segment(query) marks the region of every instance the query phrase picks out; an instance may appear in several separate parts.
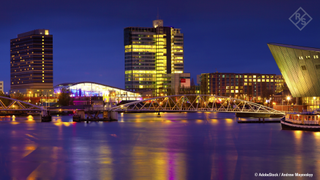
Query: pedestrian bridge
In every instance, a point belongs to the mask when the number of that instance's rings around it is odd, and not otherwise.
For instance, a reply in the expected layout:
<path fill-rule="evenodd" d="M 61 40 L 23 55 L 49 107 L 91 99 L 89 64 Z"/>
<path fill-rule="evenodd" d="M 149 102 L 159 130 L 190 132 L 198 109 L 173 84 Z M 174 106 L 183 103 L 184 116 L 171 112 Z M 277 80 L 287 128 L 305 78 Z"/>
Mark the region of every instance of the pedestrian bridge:
<path fill-rule="evenodd" d="M 186 95 L 175 95 L 159 97 L 152 98 L 133 102 L 110 108 L 111 111 L 141 112 L 214 112 L 237 113 L 252 113 L 269 114 L 284 115 L 285 113 L 263 105 L 252 102 L 234 98 L 230 97 L 219 96 L 211 95 L 188 94 Z"/>
<path fill-rule="evenodd" d="M 46 110 L 41 107 L 24 101 L 16 99 L 3 96 L 0 96 L 0 111 L 29 111 L 36 112 L 34 111 L 41 112 L 43 111 Z"/>

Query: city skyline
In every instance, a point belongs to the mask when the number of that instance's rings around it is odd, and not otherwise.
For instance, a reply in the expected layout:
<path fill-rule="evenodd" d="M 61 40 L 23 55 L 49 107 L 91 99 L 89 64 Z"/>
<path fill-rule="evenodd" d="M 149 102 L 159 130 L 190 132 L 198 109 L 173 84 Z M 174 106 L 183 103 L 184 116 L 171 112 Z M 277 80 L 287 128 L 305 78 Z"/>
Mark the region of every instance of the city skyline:
<path fill-rule="evenodd" d="M 133 26 L 150 27 L 159 10 L 160 19 L 164 20 L 166 25 L 183 29 L 185 41 L 184 45 L 185 57 L 184 70 L 191 73 L 191 77 L 195 79 L 196 75 L 203 73 L 220 72 L 249 73 L 260 73 L 281 74 L 266 44 L 272 42 L 319 48 L 320 44 L 318 18 L 320 14 L 316 8 L 319 3 L 315 1 L 306 2 L 301 1 L 286 3 L 287 2 L 265 1 L 261 2 L 251 1 L 244 3 L 233 1 L 220 2 L 202 1 L 195 3 L 186 0 L 183 4 L 176 2 L 171 2 L 169 7 L 164 4 L 147 9 L 152 5 L 143 0 L 139 3 L 128 1 L 110 4 L 106 2 L 99 1 L 94 4 L 81 1 L 73 4 L 71 0 L 63 5 L 61 0 L 50 3 L 38 1 L 33 1 L 29 3 L 21 1 L 12 1 L 10 2 L 2 2 L 1 10 L 3 27 L 0 37 L 0 57 L 2 61 L 0 71 L 0 80 L 4 82 L 5 92 L 9 91 L 10 83 L 10 40 L 20 33 L 38 29 L 50 29 L 50 33 L 54 34 L 53 50 L 54 68 L 54 85 L 67 82 L 92 81 L 124 88 L 124 81 L 123 28 Z M 288 19 L 299 7 L 303 8 L 313 19 L 301 32 Z M 37 6 L 33 5 L 37 2 L 42 2 Z M 124 2 L 128 6 L 123 6 Z"/>

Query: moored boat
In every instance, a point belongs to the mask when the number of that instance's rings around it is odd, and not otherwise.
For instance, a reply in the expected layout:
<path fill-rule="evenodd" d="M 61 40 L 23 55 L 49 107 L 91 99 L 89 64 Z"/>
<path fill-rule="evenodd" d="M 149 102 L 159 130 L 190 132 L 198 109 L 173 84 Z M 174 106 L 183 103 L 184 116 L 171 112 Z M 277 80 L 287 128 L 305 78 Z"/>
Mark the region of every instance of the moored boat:
<path fill-rule="evenodd" d="M 320 115 L 318 114 L 313 114 L 309 113 L 305 114 L 293 114 L 287 113 L 284 118 L 282 118 L 280 122 L 281 122 L 282 129 L 287 130 L 296 130 L 315 131 L 320 131 Z"/>

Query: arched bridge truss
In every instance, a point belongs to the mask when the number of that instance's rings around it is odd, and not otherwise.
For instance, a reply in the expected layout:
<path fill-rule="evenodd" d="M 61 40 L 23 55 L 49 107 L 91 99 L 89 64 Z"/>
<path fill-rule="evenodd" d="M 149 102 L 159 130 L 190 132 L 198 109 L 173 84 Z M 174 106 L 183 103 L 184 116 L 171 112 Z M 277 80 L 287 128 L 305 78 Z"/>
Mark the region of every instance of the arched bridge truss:
<path fill-rule="evenodd" d="M 0 111 L 44 111 L 44 109 L 43 108 L 27 102 L 11 98 L 3 96 L 0 96 Z"/>
<path fill-rule="evenodd" d="M 157 97 L 129 103 L 118 106 L 111 108 L 112 111 L 142 112 L 159 112 L 180 112 L 182 111 L 187 112 L 221 112 L 244 113 L 250 113 L 273 114 L 284 114 L 284 112 L 276 110 L 272 108 L 248 101 L 243 100 L 229 97 L 210 95 L 189 94 L 187 95 L 174 95 L 162 97 Z"/>

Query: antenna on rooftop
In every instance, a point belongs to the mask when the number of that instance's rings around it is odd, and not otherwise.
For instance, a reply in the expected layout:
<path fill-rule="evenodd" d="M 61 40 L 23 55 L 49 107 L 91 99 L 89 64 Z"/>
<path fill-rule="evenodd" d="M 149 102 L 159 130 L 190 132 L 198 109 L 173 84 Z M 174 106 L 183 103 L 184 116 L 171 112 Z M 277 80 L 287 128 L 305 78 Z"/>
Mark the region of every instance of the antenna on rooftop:
<path fill-rule="evenodd" d="M 159 19 L 160 18 L 159 13 L 159 8 L 157 6 L 157 19 Z"/>

